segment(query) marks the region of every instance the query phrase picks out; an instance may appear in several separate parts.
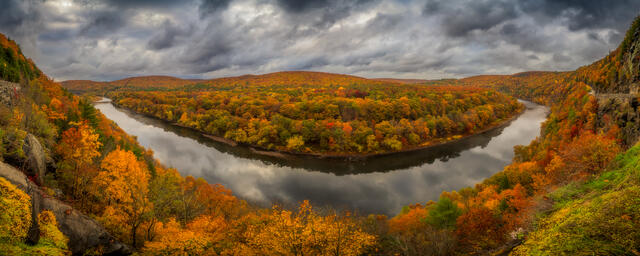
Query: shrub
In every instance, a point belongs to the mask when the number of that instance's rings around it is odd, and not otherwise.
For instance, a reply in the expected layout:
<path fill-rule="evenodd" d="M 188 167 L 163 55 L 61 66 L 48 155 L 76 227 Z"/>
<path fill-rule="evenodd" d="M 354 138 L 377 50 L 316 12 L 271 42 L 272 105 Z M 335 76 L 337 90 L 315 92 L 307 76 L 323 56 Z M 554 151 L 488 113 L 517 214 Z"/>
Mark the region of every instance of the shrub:
<path fill-rule="evenodd" d="M 25 193 L 12 184 L 4 178 L 0 178 L 0 241 L 9 241 L 7 242 L 22 241 L 26 236 L 31 223 L 30 197 Z"/>
<path fill-rule="evenodd" d="M 58 248 L 63 250 L 67 250 L 68 238 L 58 229 L 58 225 L 55 216 L 51 211 L 46 210 L 41 212 L 38 216 L 38 222 L 40 229 L 40 239 L 39 244 L 53 247 Z"/>

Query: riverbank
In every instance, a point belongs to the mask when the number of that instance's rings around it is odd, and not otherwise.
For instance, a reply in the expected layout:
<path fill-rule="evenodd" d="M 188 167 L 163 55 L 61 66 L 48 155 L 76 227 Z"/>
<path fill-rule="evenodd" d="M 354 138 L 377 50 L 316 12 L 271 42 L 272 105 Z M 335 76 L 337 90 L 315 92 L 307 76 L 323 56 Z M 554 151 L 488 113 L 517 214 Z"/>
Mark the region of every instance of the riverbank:
<path fill-rule="evenodd" d="M 284 159 L 292 157 L 308 157 L 320 159 L 327 159 L 345 161 L 362 161 L 371 158 L 418 151 L 436 147 L 444 146 L 448 144 L 452 144 L 469 137 L 483 134 L 493 130 L 503 128 L 516 119 L 526 111 L 527 107 L 523 102 L 521 109 L 513 114 L 510 118 L 497 121 L 481 130 L 476 133 L 455 135 L 427 142 L 429 144 L 424 144 L 413 147 L 404 148 L 397 151 L 393 151 L 369 153 L 333 153 L 325 152 L 321 153 L 288 151 L 284 150 L 270 149 L 246 143 L 241 143 L 219 136 L 206 133 L 194 128 L 160 118 L 153 115 L 138 112 L 126 107 L 120 105 L 110 99 L 106 101 L 103 99 L 95 103 L 110 103 L 119 108 L 150 118 L 167 123 L 171 125 L 187 129 L 200 134 L 204 137 L 213 141 L 225 144 L 229 146 L 236 147 L 240 146 L 249 148 L 251 152 L 260 155 Z"/>
<path fill-rule="evenodd" d="M 268 156 L 282 158 L 284 159 L 290 156 L 301 157 L 312 157 L 320 159 L 327 159 L 347 161 L 361 161 L 370 158 L 394 155 L 397 154 L 413 152 L 438 147 L 445 146 L 448 144 L 453 144 L 469 137 L 484 134 L 494 130 L 502 128 L 508 125 L 525 112 L 526 107 L 524 107 L 511 117 L 505 120 L 500 121 L 495 124 L 490 125 L 486 128 L 475 133 L 462 135 L 455 135 L 448 138 L 443 138 L 436 141 L 430 141 L 429 144 L 420 146 L 407 148 L 396 151 L 382 152 L 361 154 L 355 153 L 350 153 L 346 154 L 338 153 L 334 154 L 330 153 L 319 153 L 297 152 L 268 149 L 248 144 L 235 144 L 238 145 L 248 146 L 253 153 Z M 210 138 L 215 136 L 203 134 L 203 136 Z M 217 137 L 216 141 L 220 141 L 221 137 Z M 226 143 L 229 145 L 234 145 Z"/>

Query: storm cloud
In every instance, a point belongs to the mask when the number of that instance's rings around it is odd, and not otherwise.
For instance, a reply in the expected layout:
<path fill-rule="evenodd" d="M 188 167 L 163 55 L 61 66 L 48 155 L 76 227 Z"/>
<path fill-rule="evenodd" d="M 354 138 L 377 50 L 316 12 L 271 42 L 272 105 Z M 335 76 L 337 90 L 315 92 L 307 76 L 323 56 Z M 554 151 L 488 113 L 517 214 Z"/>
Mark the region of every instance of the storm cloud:
<path fill-rule="evenodd" d="M 286 70 L 308 70 L 351 74 L 368 77 L 388 77 L 432 79 L 487 74 L 508 74 L 529 70 L 571 70 L 601 58 L 618 45 L 631 21 L 640 11 L 640 1 L 632 0 L 558 0 L 354 0 L 187 0 L 181 1 L 159 0 L 0 0 L 0 31 L 20 43 L 26 55 L 34 59 L 41 69 L 57 80 L 76 79 L 110 80 L 139 75 L 171 75 L 188 78 L 208 78 L 247 74 L 258 74 Z"/>

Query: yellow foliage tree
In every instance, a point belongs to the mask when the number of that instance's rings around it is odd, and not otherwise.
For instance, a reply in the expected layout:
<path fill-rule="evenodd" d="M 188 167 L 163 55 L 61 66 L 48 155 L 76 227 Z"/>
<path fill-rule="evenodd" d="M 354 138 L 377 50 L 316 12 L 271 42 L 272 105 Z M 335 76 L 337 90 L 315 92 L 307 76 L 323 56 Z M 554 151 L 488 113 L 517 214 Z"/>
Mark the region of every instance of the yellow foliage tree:
<path fill-rule="evenodd" d="M 292 150 L 298 150 L 304 146 L 304 139 L 300 136 L 293 136 L 287 140 L 287 149 Z"/>
<path fill-rule="evenodd" d="M 95 188 L 97 189 L 96 194 L 107 201 L 107 206 L 103 214 L 103 219 L 106 226 L 111 227 L 115 230 L 119 230 L 119 234 L 124 238 L 128 236 L 133 246 L 137 246 L 137 231 L 139 226 L 144 222 L 148 212 L 151 210 L 152 206 L 148 198 L 148 188 L 149 174 L 144 164 L 138 161 L 133 153 L 129 151 L 122 150 L 118 148 L 107 155 L 102 161 L 99 172 L 94 181 Z"/>
<path fill-rule="evenodd" d="M 314 212 L 309 202 L 305 201 L 299 206 L 299 211 L 295 213 L 285 210 L 276 209 L 265 217 L 264 225 L 252 225 L 248 230 L 249 244 L 259 252 L 255 254 L 263 255 L 359 255 L 375 243 L 375 236 L 362 231 L 354 220 L 348 216 L 339 217 L 335 214 L 321 216 Z"/>

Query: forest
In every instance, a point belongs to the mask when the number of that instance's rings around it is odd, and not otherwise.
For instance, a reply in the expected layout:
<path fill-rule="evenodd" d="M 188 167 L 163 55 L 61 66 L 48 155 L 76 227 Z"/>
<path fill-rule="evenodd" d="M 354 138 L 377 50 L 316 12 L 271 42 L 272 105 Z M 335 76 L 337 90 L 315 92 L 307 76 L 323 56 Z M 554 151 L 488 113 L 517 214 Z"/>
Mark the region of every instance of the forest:
<path fill-rule="evenodd" d="M 34 135 L 43 146 L 49 171 L 42 177 L 30 175 L 30 179 L 39 184 L 49 197 L 64 201 L 97 221 L 119 240 L 141 255 L 440 255 L 491 254 L 534 255 L 547 254 L 576 255 L 637 255 L 640 247 L 640 157 L 637 142 L 637 95 L 631 95 L 628 102 L 598 99 L 591 91 L 628 92 L 627 84 L 637 82 L 639 18 L 635 20 L 621 47 L 602 60 L 573 72 L 536 72 L 502 76 L 482 76 L 450 81 L 451 85 L 440 87 L 406 86 L 412 90 L 361 84 L 350 86 L 312 86 L 296 89 L 284 86 L 238 87 L 251 92 L 245 97 L 235 92 L 233 86 L 180 88 L 169 94 L 163 91 L 114 91 L 112 97 L 121 105 L 214 134 L 271 148 L 286 147 L 314 151 L 362 152 L 404 148 L 409 145 L 419 145 L 433 138 L 444 138 L 476 131 L 495 121 L 488 114 L 502 114 L 495 119 L 506 119 L 522 108 L 509 95 L 549 105 L 551 111 L 539 137 L 528 145 L 516 147 L 513 163 L 491 177 L 472 187 L 442 193 L 439 200 L 408 205 L 396 216 L 373 215 L 361 216 L 348 212 L 314 208 L 306 200 L 296 209 L 255 207 L 235 197 L 230 190 L 194 177 L 183 177 L 174 169 L 164 167 L 153 158 L 153 152 L 145 149 L 93 107 L 90 100 L 72 94 L 44 74 L 40 74 L 20 52 L 16 43 L 0 35 L 3 51 L 14 57 L 0 60 L 0 66 L 10 66 L 13 71 L 2 78 L 20 82 L 21 92 L 10 95 L 11 103 L 0 105 L 1 160 L 20 169 L 26 169 L 25 138 Z M 72 249 L 58 222 L 66 215 L 47 210 L 31 212 L 29 195 L 0 177 L 0 254 L 16 255 L 25 254 L 69 255 Z M 35 243 L 26 243 L 32 215 L 38 217 L 40 239 Z M 106 248 L 97 246 L 81 253 L 89 255 L 107 253 Z M 304 134 L 305 129 L 320 129 L 314 135 Z M 311 125 L 305 126 L 305 120 L 315 120 Z"/>
<path fill-rule="evenodd" d="M 522 111 L 523 106 L 513 98 L 489 89 L 449 86 L 430 87 L 407 85 L 343 85 L 335 84 L 323 85 L 315 84 L 302 86 L 280 85 L 272 85 L 216 85 L 196 88 L 188 87 L 165 91 L 141 91 L 119 90 L 107 94 L 117 105 L 139 112 L 237 142 L 267 149 L 294 152 L 334 154 L 355 154 L 389 152 L 423 147 L 474 133 L 501 123 Z"/>

